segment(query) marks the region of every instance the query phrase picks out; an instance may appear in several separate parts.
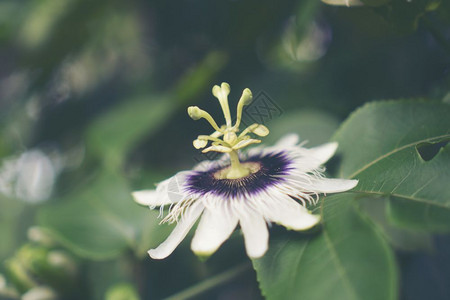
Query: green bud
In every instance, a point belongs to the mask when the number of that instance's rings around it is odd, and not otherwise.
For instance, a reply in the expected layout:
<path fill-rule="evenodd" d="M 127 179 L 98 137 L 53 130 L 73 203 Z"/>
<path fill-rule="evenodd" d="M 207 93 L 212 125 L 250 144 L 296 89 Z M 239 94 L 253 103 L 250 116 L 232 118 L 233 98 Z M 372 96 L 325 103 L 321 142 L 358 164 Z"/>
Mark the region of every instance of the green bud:
<path fill-rule="evenodd" d="M 15 287 L 18 291 L 22 293 L 27 291 L 33 287 L 37 285 L 37 284 L 22 263 L 15 257 L 5 261 L 6 274 L 9 280 Z"/>

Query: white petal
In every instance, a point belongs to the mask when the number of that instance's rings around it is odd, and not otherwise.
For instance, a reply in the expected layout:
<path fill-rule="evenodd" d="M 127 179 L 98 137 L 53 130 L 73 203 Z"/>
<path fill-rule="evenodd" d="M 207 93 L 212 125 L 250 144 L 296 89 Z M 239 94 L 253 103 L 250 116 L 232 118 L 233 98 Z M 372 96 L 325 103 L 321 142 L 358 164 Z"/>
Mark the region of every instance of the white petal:
<path fill-rule="evenodd" d="M 302 184 L 302 188 L 303 188 L 307 191 L 319 193 L 332 193 L 341 192 L 349 190 L 353 188 L 358 184 L 358 180 L 336 179 L 320 178 L 322 179 L 314 179 L 309 183 Z"/>
<path fill-rule="evenodd" d="M 151 258 L 156 259 L 163 259 L 170 255 L 181 242 L 185 237 L 196 221 L 202 212 L 204 208 L 203 204 L 200 202 L 196 202 L 187 210 L 167 239 L 156 248 L 148 251 Z"/>
<path fill-rule="evenodd" d="M 143 190 L 139 191 L 136 191 L 131 194 L 134 198 L 135 202 L 142 205 L 151 206 L 160 206 L 171 203 L 170 202 L 170 201 L 166 194 L 163 194 L 159 193 L 155 190 Z"/>
<path fill-rule="evenodd" d="M 182 172 L 180 172 L 175 175 L 157 184 L 156 190 L 142 190 L 133 192 L 132 195 L 137 203 L 142 205 L 155 206 L 160 206 L 172 203 L 172 202 L 168 196 L 168 188 L 170 184 L 172 187 L 174 182 L 178 182 L 177 176 L 181 176 Z"/>
<path fill-rule="evenodd" d="M 330 143 L 328 143 L 312 148 L 308 149 L 309 155 L 311 158 L 316 160 L 318 164 L 318 166 L 324 163 L 330 159 L 334 154 L 338 146 L 338 143 L 334 142 Z"/>
<path fill-rule="evenodd" d="M 275 147 L 285 148 L 287 147 L 291 147 L 297 145 L 299 141 L 299 137 L 297 134 L 293 133 L 283 136 L 281 139 L 279 139 L 275 145 Z"/>
<path fill-rule="evenodd" d="M 184 199 L 185 199 L 185 192 L 183 188 L 187 178 L 193 172 L 189 171 L 181 171 L 174 176 L 165 181 L 159 185 L 158 185 L 156 191 L 162 193 L 166 193 L 169 203 L 176 203 Z"/>
<path fill-rule="evenodd" d="M 184 198 L 182 186 L 186 179 L 190 171 L 182 171 L 167 179 L 157 184 L 156 190 L 146 190 L 136 191 L 132 193 L 132 195 L 137 203 L 142 205 L 155 206 L 160 206 L 178 202 L 179 201 Z"/>
<path fill-rule="evenodd" d="M 269 236 L 267 225 L 262 215 L 257 214 L 253 212 L 249 213 L 241 217 L 240 218 L 239 222 L 244 235 L 246 251 L 248 256 L 251 258 L 258 258 L 264 255 L 268 248 L 268 244 Z"/>
<path fill-rule="evenodd" d="M 202 216 L 191 244 L 191 248 L 196 254 L 205 255 L 209 255 L 215 252 L 220 246 L 231 234 L 237 225 L 238 220 L 235 216 L 216 210 L 206 209 Z"/>
<path fill-rule="evenodd" d="M 310 228 L 314 226 L 320 222 L 320 216 L 309 213 L 307 209 L 295 201 L 287 197 L 282 199 L 278 199 L 276 206 L 265 210 L 264 215 L 273 222 L 277 223 L 286 227 L 289 229 L 298 230 L 305 230 Z"/>
<path fill-rule="evenodd" d="M 336 142 L 324 144 L 323 145 L 308 149 L 307 148 L 297 147 L 292 153 L 296 153 L 295 164 L 296 169 L 303 172 L 309 172 L 314 170 L 318 168 L 331 158 L 335 152 L 338 146 L 339 145 Z"/>

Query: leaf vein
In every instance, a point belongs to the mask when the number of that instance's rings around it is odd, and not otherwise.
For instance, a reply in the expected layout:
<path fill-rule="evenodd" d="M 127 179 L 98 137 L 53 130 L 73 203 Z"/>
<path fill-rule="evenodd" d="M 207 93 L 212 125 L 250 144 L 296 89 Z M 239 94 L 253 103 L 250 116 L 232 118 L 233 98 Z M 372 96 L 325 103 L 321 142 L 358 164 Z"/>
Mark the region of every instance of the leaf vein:
<path fill-rule="evenodd" d="M 395 149 L 384 154 L 373 160 L 362 167 L 349 176 L 349 178 L 353 178 L 357 175 L 370 167 L 381 160 L 394 154 L 409 147 L 414 146 L 420 143 L 429 142 L 433 142 L 431 141 L 436 140 L 444 138 L 450 138 L 450 134 L 445 134 L 443 135 L 429 138 L 420 140 L 414 142 Z"/>
<path fill-rule="evenodd" d="M 326 229 L 325 228 L 323 236 L 330 250 L 330 252 L 334 260 L 333 260 L 338 271 L 345 285 L 350 292 L 352 296 L 353 299 L 358 299 L 357 294 L 350 282 L 348 278 L 345 270 L 340 260 L 329 236 Z"/>

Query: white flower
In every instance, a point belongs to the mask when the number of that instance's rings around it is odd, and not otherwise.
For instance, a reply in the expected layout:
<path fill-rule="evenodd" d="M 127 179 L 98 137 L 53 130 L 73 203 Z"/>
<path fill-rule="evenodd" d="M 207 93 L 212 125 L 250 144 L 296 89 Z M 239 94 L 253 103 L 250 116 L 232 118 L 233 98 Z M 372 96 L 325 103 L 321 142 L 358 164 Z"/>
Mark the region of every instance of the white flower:
<path fill-rule="evenodd" d="M 320 216 L 311 214 L 305 206 L 309 204 L 316 204 L 319 194 L 342 192 L 356 187 L 358 180 L 328 179 L 323 177 L 323 165 L 336 151 L 338 143 L 329 143 L 308 149 L 298 144 L 298 136 L 294 134 L 288 135 L 279 141 L 275 146 L 254 148 L 243 154 L 238 154 L 237 147 L 245 141 L 254 139 L 245 137 L 245 133 L 251 132 L 257 135 L 268 135 L 268 128 L 258 124 L 250 126 L 238 136 L 234 132 L 238 131 L 237 126 L 232 126 L 227 120 L 227 126 L 219 128 L 212 119 L 217 131 L 210 136 L 215 143 L 210 148 L 215 147 L 226 154 L 219 160 L 202 162 L 189 171 L 183 171 L 157 185 L 156 190 L 143 190 L 132 193 L 137 203 L 153 208 L 157 206 L 169 206 L 169 210 L 162 222 L 177 223 L 175 228 L 167 239 L 155 249 L 149 250 L 149 255 L 155 259 L 164 259 L 173 252 L 201 216 L 198 226 L 191 244 L 192 249 L 197 255 L 208 256 L 215 252 L 232 233 L 238 224 L 243 232 L 247 254 L 252 258 L 262 257 L 268 248 L 269 233 L 267 224 L 271 222 L 279 224 L 293 230 L 307 230 L 320 222 Z M 195 119 L 204 118 L 212 118 L 209 114 L 205 117 L 199 108 L 189 110 L 190 115 Z M 222 90 L 217 86 L 212 90 L 222 98 L 225 93 L 219 93 L 225 89 L 229 91 L 229 86 L 222 84 Z M 193 145 L 205 147 L 206 143 L 197 142 L 207 140 L 206 136 L 199 136 Z M 220 135 L 224 135 L 224 141 L 216 139 Z M 240 121 L 239 104 L 237 125 Z M 222 104 L 228 99 L 220 98 Z M 226 119 L 230 116 L 224 112 Z M 248 88 L 244 93 L 249 93 Z"/>

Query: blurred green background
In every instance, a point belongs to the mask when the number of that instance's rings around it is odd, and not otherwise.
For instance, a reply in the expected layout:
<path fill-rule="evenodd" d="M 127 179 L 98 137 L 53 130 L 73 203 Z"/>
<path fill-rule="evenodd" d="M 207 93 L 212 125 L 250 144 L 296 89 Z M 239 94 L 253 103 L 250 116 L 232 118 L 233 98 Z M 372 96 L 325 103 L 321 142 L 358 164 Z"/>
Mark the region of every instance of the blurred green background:
<path fill-rule="evenodd" d="M 158 226 L 157 211 L 149 211 L 133 203 L 130 191 L 144 189 L 182 169 L 190 169 L 202 156 L 190 145 L 195 136 L 211 131 L 206 123 L 192 121 L 186 114 L 187 105 L 197 105 L 220 117 L 219 107 L 211 94 L 212 86 L 226 80 L 232 86 L 230 106 L 235 106 L 242 90 L 248 86 L 255 96 L 262 92 L 279 109 L 277 114 L 265 116 L 263 122 L 273 126 L 267 144 L 290 131 L 297 131 L 313 145 L 327 141 L 342 121 L 354 110 L 366 102 L 383 99 L 414 98 L 448 99 L 450 51 L 450 5 L 448 1 L 366 0 L 361 7 L 330 6 L 315 0 L 289 1 L 177 1 L 1 0 L 0 5 L 0 262 L 0 298 L 12 299 L 43 286 L 63 299 L 161 299 L 193 286 L 198 293 L 210 285 L 215 287 L 195 297 L 205 299 L 261 299 L 257 283 L 238 233 L 206 262 L 199 261 L 184 242 L 166 261 L 150 261 L 145 252 L 163 240 L 170 231 L 169 226 Z M 428 255 L 420 253 L 401 257 L 406 269 L 421 264 Z M 223 278 L 211 277 L 241 263 Z M 209 277 L 225 283 L 199 284 Z M 400 293 L 405 300 L 411 292 L 405 285 Z"/>

